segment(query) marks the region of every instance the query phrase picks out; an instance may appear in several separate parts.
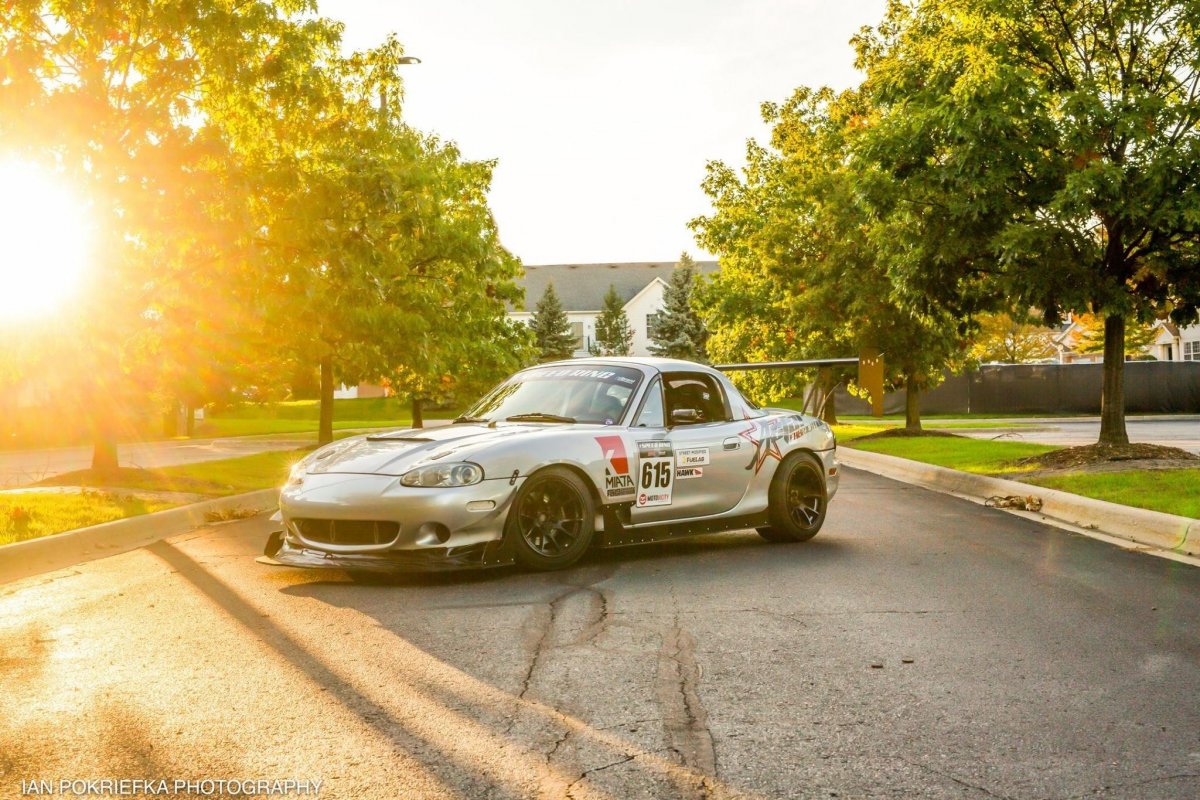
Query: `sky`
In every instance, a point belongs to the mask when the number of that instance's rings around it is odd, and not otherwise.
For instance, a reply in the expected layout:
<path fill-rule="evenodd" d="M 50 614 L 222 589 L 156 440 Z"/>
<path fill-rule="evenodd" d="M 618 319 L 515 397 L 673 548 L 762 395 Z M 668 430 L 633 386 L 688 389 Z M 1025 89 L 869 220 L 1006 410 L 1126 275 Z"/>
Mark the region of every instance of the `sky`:
<path fill-rule="evenodd" d="M 466 158 L 498 160 L 490 200 L 504 245 L 527 264 L 676 260 L 683 250 L 704 259 L 686 223 L 711 208 L 700 186 L 709 159 L 741 165 L 747 139 L 768 136 L 758 110 L 764 100 L 783 101 L 797 85 L 847 87 L 860 81 L 849 40 L 863 25 L 875 25 L 883 15 L 884 0 L 436 0 L 323 0 L 320 12 L 344 22 L 346 49 L 367 49 L 395 31 L 408 54 L 422 59 L 422 64 L 405 67 L 405 117 L 417 128 L 456 142 Z"/>

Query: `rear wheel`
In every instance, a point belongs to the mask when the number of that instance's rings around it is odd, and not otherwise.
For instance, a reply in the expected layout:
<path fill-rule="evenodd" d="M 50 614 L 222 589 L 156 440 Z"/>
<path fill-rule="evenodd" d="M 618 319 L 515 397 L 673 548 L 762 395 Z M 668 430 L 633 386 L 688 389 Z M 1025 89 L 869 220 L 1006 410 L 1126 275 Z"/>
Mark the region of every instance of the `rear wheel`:
<path fill-rule="evenodd" d="M 585 482 L 571 470 L 560 467 L 552 467 L 536 473 L 527 479 L 519 491 L 506 520 L 506 535 L 520 564 L 533 570 L 550 570 L 564 568 L 576 562 L 586 551 L 594 533 L 595 503 Z"/>
<path fill-rule="evenodd" d="M 769 503 L 768 512 L 771 526 L 757 529 L 763 538 L 773 542 L 801 542 L 812 538 L 819 532 L 825 520 L 827 504 L 823 467 L 815 457 L 807 453 L 794 453 L 784 460 L 776 471 L 769 490 Z"/>

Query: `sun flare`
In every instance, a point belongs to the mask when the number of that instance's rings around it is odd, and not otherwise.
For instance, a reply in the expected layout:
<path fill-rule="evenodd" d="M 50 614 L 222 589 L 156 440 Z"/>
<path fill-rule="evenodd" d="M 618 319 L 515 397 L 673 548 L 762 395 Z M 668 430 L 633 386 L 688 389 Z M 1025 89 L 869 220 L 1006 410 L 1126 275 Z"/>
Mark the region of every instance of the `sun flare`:
<path fill-rule="evenodd" d="M 37 165 L 16 161 L 0 161 L 0 323 L 32 319 L 58 311 L 79 289 L 88 266 L 88 214 L 78 197 L 57 177 Z"/>

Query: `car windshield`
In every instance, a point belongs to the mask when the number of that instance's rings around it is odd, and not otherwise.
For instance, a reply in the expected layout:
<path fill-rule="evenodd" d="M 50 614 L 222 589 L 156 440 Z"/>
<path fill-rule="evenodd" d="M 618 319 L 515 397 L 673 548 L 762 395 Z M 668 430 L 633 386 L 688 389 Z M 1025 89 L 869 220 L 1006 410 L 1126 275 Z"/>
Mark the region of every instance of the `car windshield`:
<path fill-rule="evenodd" d="M 640 370 L 625 367 L 604 365 L 593 367 L 543 367 L 530 369 L 517 374 L 499 386 L 462 416 L 463 421 L 501 421 L 516 418 L 528 421 L 568 423 L 572 422 L 611 425 L 620 421 L 642 377 Z"/>

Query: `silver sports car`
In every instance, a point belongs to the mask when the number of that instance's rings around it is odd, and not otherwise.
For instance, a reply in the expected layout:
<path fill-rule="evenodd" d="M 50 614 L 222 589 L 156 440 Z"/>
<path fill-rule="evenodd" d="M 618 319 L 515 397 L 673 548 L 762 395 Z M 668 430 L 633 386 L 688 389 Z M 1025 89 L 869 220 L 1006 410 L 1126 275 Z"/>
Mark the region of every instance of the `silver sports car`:
<path fill-rule="evenodd" d="M 786 410 L 759 408 L 744 398 L 723 373 L 693 362 L 649 358 L 593 358 L 538 365 L 511 376 L 450 425 L 352 437 L 318 449 L 295 466 L 280 496 L 281 531 L 273 533 L 264 552 L 270 561 L 286 565 L 368 572 L 489 567 L 514 563 L 543 571 L 573 564 L 590 546 L 611 547 L 752 527 L 771 542 L 803 542 L 818 533 L 839 483 L 835 436 L 820 420 Z"/>

